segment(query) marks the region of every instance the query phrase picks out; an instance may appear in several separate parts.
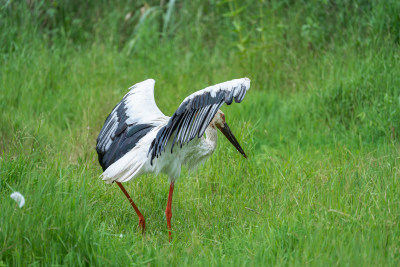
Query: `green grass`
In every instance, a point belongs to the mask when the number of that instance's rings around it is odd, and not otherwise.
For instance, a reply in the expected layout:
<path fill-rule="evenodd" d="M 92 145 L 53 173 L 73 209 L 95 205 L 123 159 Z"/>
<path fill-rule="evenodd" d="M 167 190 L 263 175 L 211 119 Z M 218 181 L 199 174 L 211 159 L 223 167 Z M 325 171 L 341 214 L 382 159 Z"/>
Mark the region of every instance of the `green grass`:
<path fill-rule="evenodd" d="M 0 266 L 53 265 L 212 265 L 235 266 L 259 265 L 360 266 L 398 266 L 400 262 L 400 144 L 400 51 L 400 7 L 397 1 L 358 1 L 289 1 L 167 1 L 160 8 L 159 1 L 147 1 L 147 16 L 139 15 L 145 1 L 119 2 L 111 5 L 106 1 L 89 1 L 82 7 L 80 2 L 33 1 L 31 7 L 12 1 L 0 1 L 0 27 L 7 30 L 1 31 L 0 58 Z M 107 115 L 132 84 L 151 77 L 156 80 L 155 95 L 157 103 L 166 115 L 171 115 L 188 94 L 212 84 L 247 76 L 252 80 L 250 90 L 242 103 L 223 107 L 227 121 L 249 157 L 246 161 L 221 134 L 216 153 L 193 174 L 184 170 L 175 187 L 172 209 L 173 240 L 169 243 L 164 212 L 169 189 L 168 176 L 145 175 L 125 186 L 146 218 L 147 235 L 142 238 L 135 213 L 117 186 L 104 184 L 99 177 L 101 171 L 95 150 L 95 140 Z M 20 210 L 9 196 L 14 191 L 20 191 L 26 198 L 26 205 Z M 125 21 L 125 15 L 131 11 L 133 16 Z"/>

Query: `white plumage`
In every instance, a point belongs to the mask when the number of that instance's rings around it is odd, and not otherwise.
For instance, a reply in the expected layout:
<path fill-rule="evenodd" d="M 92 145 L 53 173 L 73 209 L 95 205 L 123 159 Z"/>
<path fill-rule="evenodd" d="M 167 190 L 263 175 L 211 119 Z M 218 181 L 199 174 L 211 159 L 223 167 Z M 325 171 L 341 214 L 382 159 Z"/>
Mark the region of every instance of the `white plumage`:
<path fill-rule="evenodd" d="M 171 180 L 175 180 L 179 177 L 182 165 L 185 165 L 192 169 L 196 168 L 200 162 L 204 162 L 212 153 L 216 149 L 217 136 L 216 129 L 207 125 L 205 139 L 201 134 L 199 138 L 194 138 L 189 142 L 181 147 L 176 147 L 174 153 L 169 153 L 172 147 L 173 139 L 169 137 L 167 144 L 164 148 L 165 152 L 151 162 L 151 157 L 149 153 L 150 145 L 156 138 L 159 131 L 167 126 L 171 118 L 164 115 L 157 106 L 154 99 L 154 88 L 155 80 L 149 79 L 131 87 L 129 92 L 125 96 L 121 102 L 117 105 L 109 116 L 98 139 L 97 147 L 100 148 L 104 147 L 103 151 L 107 151 L 110 147 L 122 125 L 127 124 L 126 129 L 131 125 L 148 125 L 152 126 L 151 130 L 139 140 L 133 148 L 117 160 L 107 167 L 101 176 L 106 183 L 111 183 L 115 181 L 122 182 L 126 182 L 139 176 L 145 173 L 164 173 L 168 175 Z M 208 87 L 193 94 L 185 98 L 181 105 L 190 105 L 193 100 L 208 93 L 211 100 L 217 98 L 218 93 L 231 94 L 231 100 L 239 95 L 243 90 L 247 91 L 250 86 L 250 80 L 246 78 L 229 81 Z M 218 110 L 217 108 L 214 114 L 208 114 L 209 122 L 213 119 Z M 123 109 L 125 114 L 118 114 L 118 110 L 121 109 L 121 105 L 125 105 Z M 212 101 L 205 101 L 203 106 L 212 106 Z M 218 102 L 215 104 L 218 108 L 222 103 Z M 180 131 L 180 136 L 185 135 L 184 131 Z M 103 130 L 109 127 L 108 131 Z M 124 122 L 120 118 L 125 118 Z"/>

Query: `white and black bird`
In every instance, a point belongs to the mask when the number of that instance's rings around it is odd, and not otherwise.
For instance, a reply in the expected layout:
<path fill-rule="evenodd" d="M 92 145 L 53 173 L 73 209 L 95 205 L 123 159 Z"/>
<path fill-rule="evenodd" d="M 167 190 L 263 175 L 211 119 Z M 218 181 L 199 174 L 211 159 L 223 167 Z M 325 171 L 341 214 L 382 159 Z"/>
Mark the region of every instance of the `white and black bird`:
<path fill-rule="evenodd" d="M 193 170 L 210 156 L 216 148 L 217 142 L 217 129 L 219 129 L 243 156 L 247 157 L 225 121 L 225 114 L 218 109 L 225 103 L 229 105 L 234 101 L 238 103 L 242 101 L 247 91 L 250 87 L 250 80 L 245 78 L 228 81 L 212 86 L 196 92 L 185 98 L 172 117 L 165 116 L 156 105 L 154 98 L 154 88 L 155 82 L 152 78 L 133 85 L 125 96 L 114 108 L 107 118 L 98 136 L 96 149 L 100 164 L 104 171 L 101 176 L 106 183 L 116 182 L 129 200 L 139 217 L 139 224 L 144 234 L 145 226 L 145 219 L 121 183 L 132 180 L 145 173 L 164 173 L 168 175 L 170 180 L 170 189 L 166 211 L 167 225 L 171 239 L 171 206 L 174 183 L 180 175 L 182 164 Z"/>

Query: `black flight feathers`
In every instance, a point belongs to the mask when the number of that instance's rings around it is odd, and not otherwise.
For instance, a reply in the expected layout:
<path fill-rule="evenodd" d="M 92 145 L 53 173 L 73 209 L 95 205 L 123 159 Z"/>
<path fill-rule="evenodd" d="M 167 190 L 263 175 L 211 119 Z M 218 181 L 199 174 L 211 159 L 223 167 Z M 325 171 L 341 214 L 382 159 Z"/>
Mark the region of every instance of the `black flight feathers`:
<path fill-rule="evenodd" d="M 246 93 L 247 89 L 245 85 L 239 83 L 238 88 L 231 88 L 215 90 L 212 95 L 212 90 L 206 91 L 206 90 L 199 94 L 195 93 L 194 95 L 187 98 L 179 107 L 169 120 L 167 125 L 160 129 L 150 147 L 148 154 L 151 155 L 151 165 L 154 158 L 160 156 L 162 152 L 165 152 L 165 149 L 169 140 L 173 137 L 171 148 L 171 152 L 172 154 L 175 143 L 179 143 L 180 147 L 187 143 L 196 137 L 200 138 L 221 106 L 225 103 L 229 105 L 235 100 L 235 102 L 240 103 L 243 99 Z M 239 90 L 239 91 L 235 97 L 232 95 Z"/>

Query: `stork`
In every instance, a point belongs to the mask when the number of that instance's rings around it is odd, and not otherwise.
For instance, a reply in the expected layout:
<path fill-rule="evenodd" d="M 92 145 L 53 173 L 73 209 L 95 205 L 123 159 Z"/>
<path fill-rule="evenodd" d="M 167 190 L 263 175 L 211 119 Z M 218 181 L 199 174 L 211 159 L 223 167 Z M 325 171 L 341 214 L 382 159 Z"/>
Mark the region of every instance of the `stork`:
<path fill-rule="evenodd" d="M 156 105 L 154 98 L 154 88 L 155 82 L 152 78 L 129 87 L 129 91 L 114 108 L 105 121 L 97 140 L 96 150 L 98 154 L 98 158 L 103 170 L 101 177 L 107 183 L 116 183 L 127 197 L 139 218 L 139 225 L 144 235 L 145 227 L 145 219 L 121 183 L 130 181 L 145 173 L 164 173 L 168 175 L 170 184 L 167 206 L 165 211 L 169 235 L 171 241 L 171 219 L 172 215 L 171 208 L 174 185 L 180 175 L 182 164 L 193 170 L 208 158 L 215 151 L 217 143 L 217 130 L 218 128 L 243 156 L 247 158 L 245 153 L 232 133 L 226 122 L 224 113 L 219 109 L 225 103 L 230 105 L 234 99 L 237 103 L 241 102 L 250 86 L 250 80 L 245 78 L 228 81 L 205 88 L 186 97 L 179 107 L 171 117 L 165 116 Z"/>

